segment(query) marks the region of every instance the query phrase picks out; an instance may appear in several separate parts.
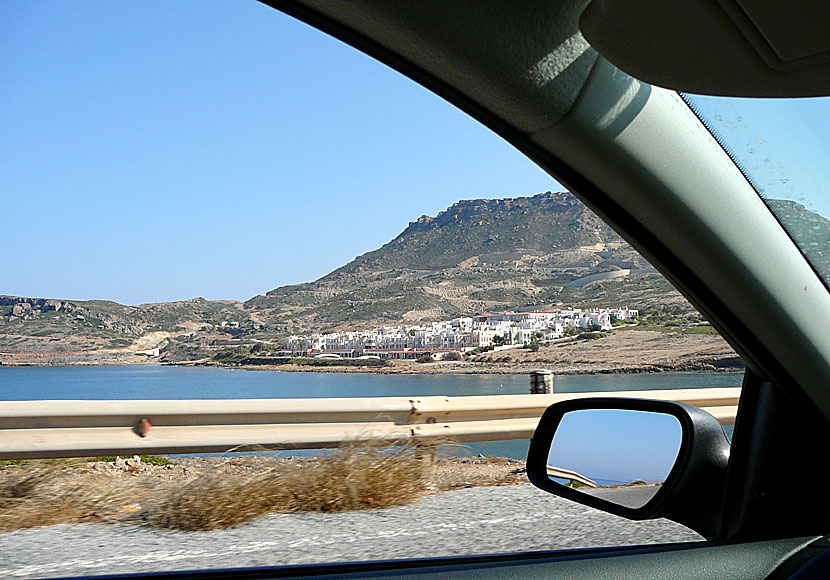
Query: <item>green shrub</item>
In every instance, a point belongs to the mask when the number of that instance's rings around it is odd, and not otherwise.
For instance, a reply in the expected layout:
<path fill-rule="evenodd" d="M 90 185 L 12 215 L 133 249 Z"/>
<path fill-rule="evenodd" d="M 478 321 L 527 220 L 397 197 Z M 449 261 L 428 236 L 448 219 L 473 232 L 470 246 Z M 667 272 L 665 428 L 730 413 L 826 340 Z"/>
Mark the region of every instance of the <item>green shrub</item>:
<path fill-rule="evenodd" d="M 150 455 L 139 455 L 141 462 L 152 465 L 161 466 L 174 465 L 174 463 L 164 456 Z M 98 456 L 96 457 L 87 458 L 87 462 L 114 462 L 117 456 Z M 130 459 L 132 456 L 123 456 L 122 459 Z"/>
<path fill-rule="evenodd" d="M 233 349 L 224 349 L 218 352 L 212 357 L 214 361 L 226 364 L 238 364 L 249 355 L 249 351 L 247 349 L 239 348 Z"/>
<path fill-rule="evenodd" d="M 695 326 L 686 328 L 682 331 L 686 334 L 692 334 L 715 335 L 720 335 L 713 327 L 706 325 L 702 326 Z"/>

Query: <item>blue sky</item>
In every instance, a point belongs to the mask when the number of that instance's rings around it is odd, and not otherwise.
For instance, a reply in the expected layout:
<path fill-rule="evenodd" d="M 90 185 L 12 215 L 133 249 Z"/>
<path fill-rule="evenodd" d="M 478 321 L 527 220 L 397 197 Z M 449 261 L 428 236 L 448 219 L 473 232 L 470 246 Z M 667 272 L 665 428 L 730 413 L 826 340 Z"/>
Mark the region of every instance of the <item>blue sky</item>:
<path fill-rule="evenodd" d="M 434 215 L 460 199 L 511 197 L 563 189 L 551 178 L 491 132 L 419 86 L 351 48 L 257 2 L 148 1 L 125 3 L 97 1 L 53 2 L 33 1 L 4 3 L 0 25 L 0 198 L 4 211 L 0 236 L 5 258 L 0 265 L 0 294 L 80 299 L 110 299 L 130 304 L 191 298 L 246 299 L 278 286 L 312 280 L 392 239 L 421 214 Z M 783 102 L 739 99 L 697 99 L 703 110 L 771 197 L 795 199 L 830 218 L 830 98 Z"/>
<path fill-rule="evenodd" d="M 593 480 L 603 480 L 623 483 L 639 480 L 650 482 L 665 480 L 677 457 L 682 439 L 682 429 L 678 419 L 671 415 L 660 413 L 626 410 L 591 409 L 576 411 L 565 414 L 557 429 L 548 458 L 548 465 L 575 471 Z"/>
<path fill-rule="evenodd" d="M 0 236 L 5 258 L 0 266 L 0 294 L 81 299 L 110 299 L 129 304 L 204 296 L 210 299 L 246 299 L 281 285 L 312 280 L 393 238 L 421 214 L 434 215 L 459 199 L 509 197 L 562 189 L 556 182 L 495 135 L 421 87 L 358 52 L 257 2 L 32 2 L 5 3 L 0 25 L 0 196 L 5 211 Z"/>

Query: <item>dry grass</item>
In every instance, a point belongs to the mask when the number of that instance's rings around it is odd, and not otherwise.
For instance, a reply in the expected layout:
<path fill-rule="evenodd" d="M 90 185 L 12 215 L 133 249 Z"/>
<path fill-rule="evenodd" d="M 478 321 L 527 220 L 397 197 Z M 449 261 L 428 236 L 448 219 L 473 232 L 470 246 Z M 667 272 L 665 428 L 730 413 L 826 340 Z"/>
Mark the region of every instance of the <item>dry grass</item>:
<path fill-rule="evenodd" d="M 424 468 L 411 449 L 390 451 L 379 448 L 350 448 L 340 450 L 331 457 L 297 466 L 275 468 L 245 477 L 226 478 L 221 472 L 197 479 L 170 493 L 144 514 L 146 521 L 157 527 L 192 531 L 232 527 L 269 513 L 296 511 L 326 512 L 390 507 L 412 502 L 424 493 Z"/>
<path fill-rule="evenodd" d="M 193 531 L 233 527 L 269 513 L 296 511 L 325 512 L 388 507 L 412 502 L 427 491 L 425 476 L 430 470 L 429 462 L 418 459 L 414 448 L 354 447 L 346 447 L 323 459 L 304 459 L 266 466 L 250 467 L 230 459 L 207 468 L 166 472 L 159 466 L 144 466 L 145 472 L 138 469 L 116 470 L 108 463 L 103 471 L 83 461 L 32 461 L 0 468 L 0 532 L 65 523 L 102 522 L 148 523 L 156 527 Z"/>
<path fill-rule="evenodd" d="M 410 445 L 395 447 L 362 447 L 355 445 L 341 449 L 326 458 L 245 456 L 179 458 L 173 464 L 151 461 L 115 465 L 112 461 L 62 460 L 0 463 L 0 533 L 21 529 L 67 523 L 94 522 L 114 522 L 190 531 L 229 528 L 271 513 L 304 511 L 321 512 L 382 508 L 409 503 L 428 493 L 481 485 L 502 485 L 526 482 L 526 476 L 520 473 L 523 462 L 501 458 L 436 458 L 436 448 L 416 448 Z"/>
<path fill-rule="evenodd" d="M 108 478 L 100 478 L 97 485 L 88 481 L 81 483 L 66 475 L 77 469 L 78 463 L 62 461 L 31 461 L 14 467 L 0 470 L 0 532 L 65 523 L 74 523 L 88 521 L 104 521 L 121 517 L 128 502 L 133 495 L 122 485 L 115 484 Z"/>

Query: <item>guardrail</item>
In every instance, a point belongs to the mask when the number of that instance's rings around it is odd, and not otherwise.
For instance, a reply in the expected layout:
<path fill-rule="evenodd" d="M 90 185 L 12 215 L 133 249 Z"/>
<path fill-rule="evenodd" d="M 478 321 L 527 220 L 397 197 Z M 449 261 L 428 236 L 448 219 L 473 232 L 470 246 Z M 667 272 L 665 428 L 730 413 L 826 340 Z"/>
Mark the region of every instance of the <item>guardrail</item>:
<path fill-rule="evenodd" d="M 406 441 L 421 444 L 530 439 L 544 409 L 557 401 L 594 396 L 607 396 L 672 400 L 698 406 L 711 413 L 723 424 L 734 423 L 740 388 L 701 389 L 519 395 L 396 397 L 313 399 L 164 400 L 95 401 L 87 400 L 5 401 L 0 408 L 0 459 L 52 458 L 153 453 L 195 453 L 258 450 L 335 448 L 347 442 L 369 441 L 392 444 Z"/>

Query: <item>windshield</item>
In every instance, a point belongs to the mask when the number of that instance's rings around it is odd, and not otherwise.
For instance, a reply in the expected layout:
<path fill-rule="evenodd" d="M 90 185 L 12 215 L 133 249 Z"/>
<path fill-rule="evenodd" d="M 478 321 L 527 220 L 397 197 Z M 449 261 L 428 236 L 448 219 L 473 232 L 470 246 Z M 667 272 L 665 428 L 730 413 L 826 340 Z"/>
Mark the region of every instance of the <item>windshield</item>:
<path fill-rule="evenodd" d="M 830 98 L 792 99 L 746 99 L 684 95 L 687 101 L 745 174 L 757 191 L 826 284 L 830 283 L 830 178 L 830 147 Z"/>

